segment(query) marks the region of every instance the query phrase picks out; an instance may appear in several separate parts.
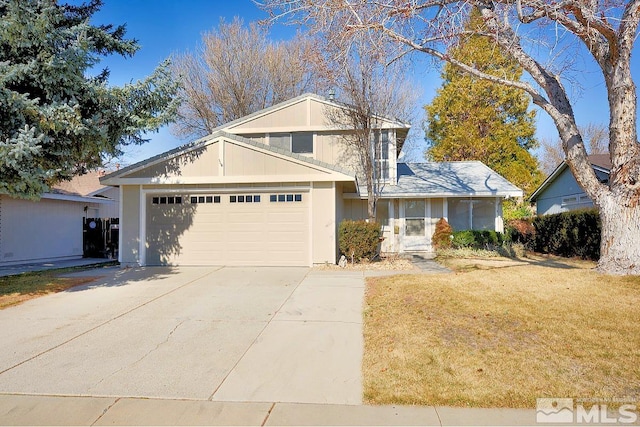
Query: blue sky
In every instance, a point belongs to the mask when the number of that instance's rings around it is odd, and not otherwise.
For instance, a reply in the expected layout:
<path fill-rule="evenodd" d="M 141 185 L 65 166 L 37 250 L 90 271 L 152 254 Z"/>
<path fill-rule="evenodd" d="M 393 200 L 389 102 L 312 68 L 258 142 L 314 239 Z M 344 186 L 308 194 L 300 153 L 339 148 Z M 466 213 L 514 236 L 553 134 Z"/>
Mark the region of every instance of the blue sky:
<path fill-rule="evenodd" d="M 127 24 L 127 37 L 137 39 L 142 48 L 132 58 L 110 57 L 103 60 L 98 67 L 107 67 L 111 70 L 110 84 L 119 85 L 138 80 L 151 73 L 160 62 L 173 54 L 195 49 L 200 40 L 202 34 L 215 28 L 222 17 L 231 22 L 234 16 L 242 17 L 246 23 L 266 17 L 265 13 L 258 9 L 251 0 L 222 1 L 218 0 L 105 0 L 104 6 L 93 18 L 93 23 Z M 606 105 L 606 91 L 594 65 L 586 61 L 578 65 L 585 70 L 580 75 L 582 91 L 571 94 L 574 102 L 576 116 L 579 124 L 597 123 L 606 125 L 608 121 L 608 111 Z M 171 149 L 186 142 L 173 136 L 167 127 L 148 136 L 151 141 L 144 145 L 128 148 L 123 160 L 127 163 L 132 163 Z M 413 65 L 410 76 L 422 94 L 421 105 L 429 103 L 440 84 L 439 71 L 430 67 L 430 61 L 418 61 Z M 544 112 L 538 112 L 538 138 L 557 139 L 557 130 Z M 273 40 L 289 38 L 295 31 L 293 27 L 277 25 L 270 30 Z M 421 160 L 422 147 L 417 146 L 411 154 L 412 160 Z M 420 122 L 416 121 L 413 128 L 420 128 Z M 418 139 L 422 139 L 422 132 L 418 131 Z"/>

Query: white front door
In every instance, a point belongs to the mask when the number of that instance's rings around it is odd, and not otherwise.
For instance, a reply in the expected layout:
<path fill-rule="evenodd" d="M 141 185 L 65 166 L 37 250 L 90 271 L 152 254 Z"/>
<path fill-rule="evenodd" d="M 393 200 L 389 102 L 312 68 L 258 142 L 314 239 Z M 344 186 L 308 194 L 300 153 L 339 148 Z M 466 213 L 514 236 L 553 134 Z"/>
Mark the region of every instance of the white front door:
<path fill-rule="evenodd" d="M 408 199 L 403 201 L 401 214 L 404 218 L 404 226 L 402 232 L 402 242 L 401 246 L 403 251 L 431 251 L 431 236 L 432 234 L 430 216 L 430 201 L 427 199 Z"/>

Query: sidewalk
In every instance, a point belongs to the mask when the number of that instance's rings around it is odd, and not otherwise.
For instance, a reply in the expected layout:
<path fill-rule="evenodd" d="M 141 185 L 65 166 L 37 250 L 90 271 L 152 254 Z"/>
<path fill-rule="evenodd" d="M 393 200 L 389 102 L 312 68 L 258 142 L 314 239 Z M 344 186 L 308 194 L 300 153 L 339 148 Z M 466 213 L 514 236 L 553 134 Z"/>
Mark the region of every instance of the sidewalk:
<path fill-rule="evenodd" d="M 516 425 L 535 425 L 536 410 L 455 408 L 441 407 L 336 405 L 286 403 L 229 402 L 202 400 L 176 400 L 100 397 L 81 397 L 14 395 L 0 395 L 0 425 L 224 425 L 269 426 L 286 425 L 325 425 L 329 426 L 348 425 L 410 426 L 415 425 L 431 426 L 472 425 L 493 426 Z"/>
<path fill-rule="evenodd" d="M 0 277 L 21 274 L 29 272 L 43 271 L 48 270 L 55 269 L 79 267 L 98 266 L 98 265 L 114 263 L 116 260 L 105 258 L 78 258 L 76 259 L 54 260 L 54 261 L 30 263 L 19 264 L 4 266 L 0 266 Z"/>

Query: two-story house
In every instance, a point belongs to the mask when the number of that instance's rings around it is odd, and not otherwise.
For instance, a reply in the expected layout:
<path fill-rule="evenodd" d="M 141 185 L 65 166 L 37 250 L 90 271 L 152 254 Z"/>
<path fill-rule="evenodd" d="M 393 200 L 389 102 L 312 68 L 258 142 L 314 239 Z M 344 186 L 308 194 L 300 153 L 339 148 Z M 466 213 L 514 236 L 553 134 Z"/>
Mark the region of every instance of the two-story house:
<path fill-rule="evenodd" d="M 301 266 L 335 262 L 339 256 L 337 231 L 340 220 L 367 218 L 367 190 L 355 155 L 344 137 L 350 130 L 334 124 L 328 118 L 347 106 L 314 94 L 305 94 L 221 126 L 210 135 L 186 145 L 122 169 L 103 178 L 101 183 L 119 187 L 121 204 L 120 243 L 120 261 L 125 264 L 154 265 L 250 265 Z M 502 231 L 501 200 L 507 197 L 522 197 L 522 191 L 480 162 L 402 163 L 397 161 L 410 126 L 396 120 L 384 119 L 371 143 L 377 145 L 375 163 L 382 183 L 376 218 L 383 226 L 382 252 L 431 251 L 431 236 L 438 218 L 446 217 L 455 229 L 486 229 Z"/>

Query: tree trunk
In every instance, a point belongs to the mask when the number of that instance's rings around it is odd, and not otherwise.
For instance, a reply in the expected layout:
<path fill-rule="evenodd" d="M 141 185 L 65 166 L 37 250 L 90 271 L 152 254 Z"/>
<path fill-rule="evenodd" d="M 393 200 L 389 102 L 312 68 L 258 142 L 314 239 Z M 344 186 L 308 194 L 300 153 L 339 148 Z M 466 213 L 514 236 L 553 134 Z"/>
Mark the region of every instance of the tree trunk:
<path fill-rule="evenodd" d="M 639 201 L 637 196 L 630 198 L 628 194 L 623 195 L 606 194 L 599 200 L 600 215 L 602 226 L 600 251 L 601 249 L 600 259 L 598 263 L 597 270 L 602 273 L 617 275 L 640 275 L 640 210 Z"/>

